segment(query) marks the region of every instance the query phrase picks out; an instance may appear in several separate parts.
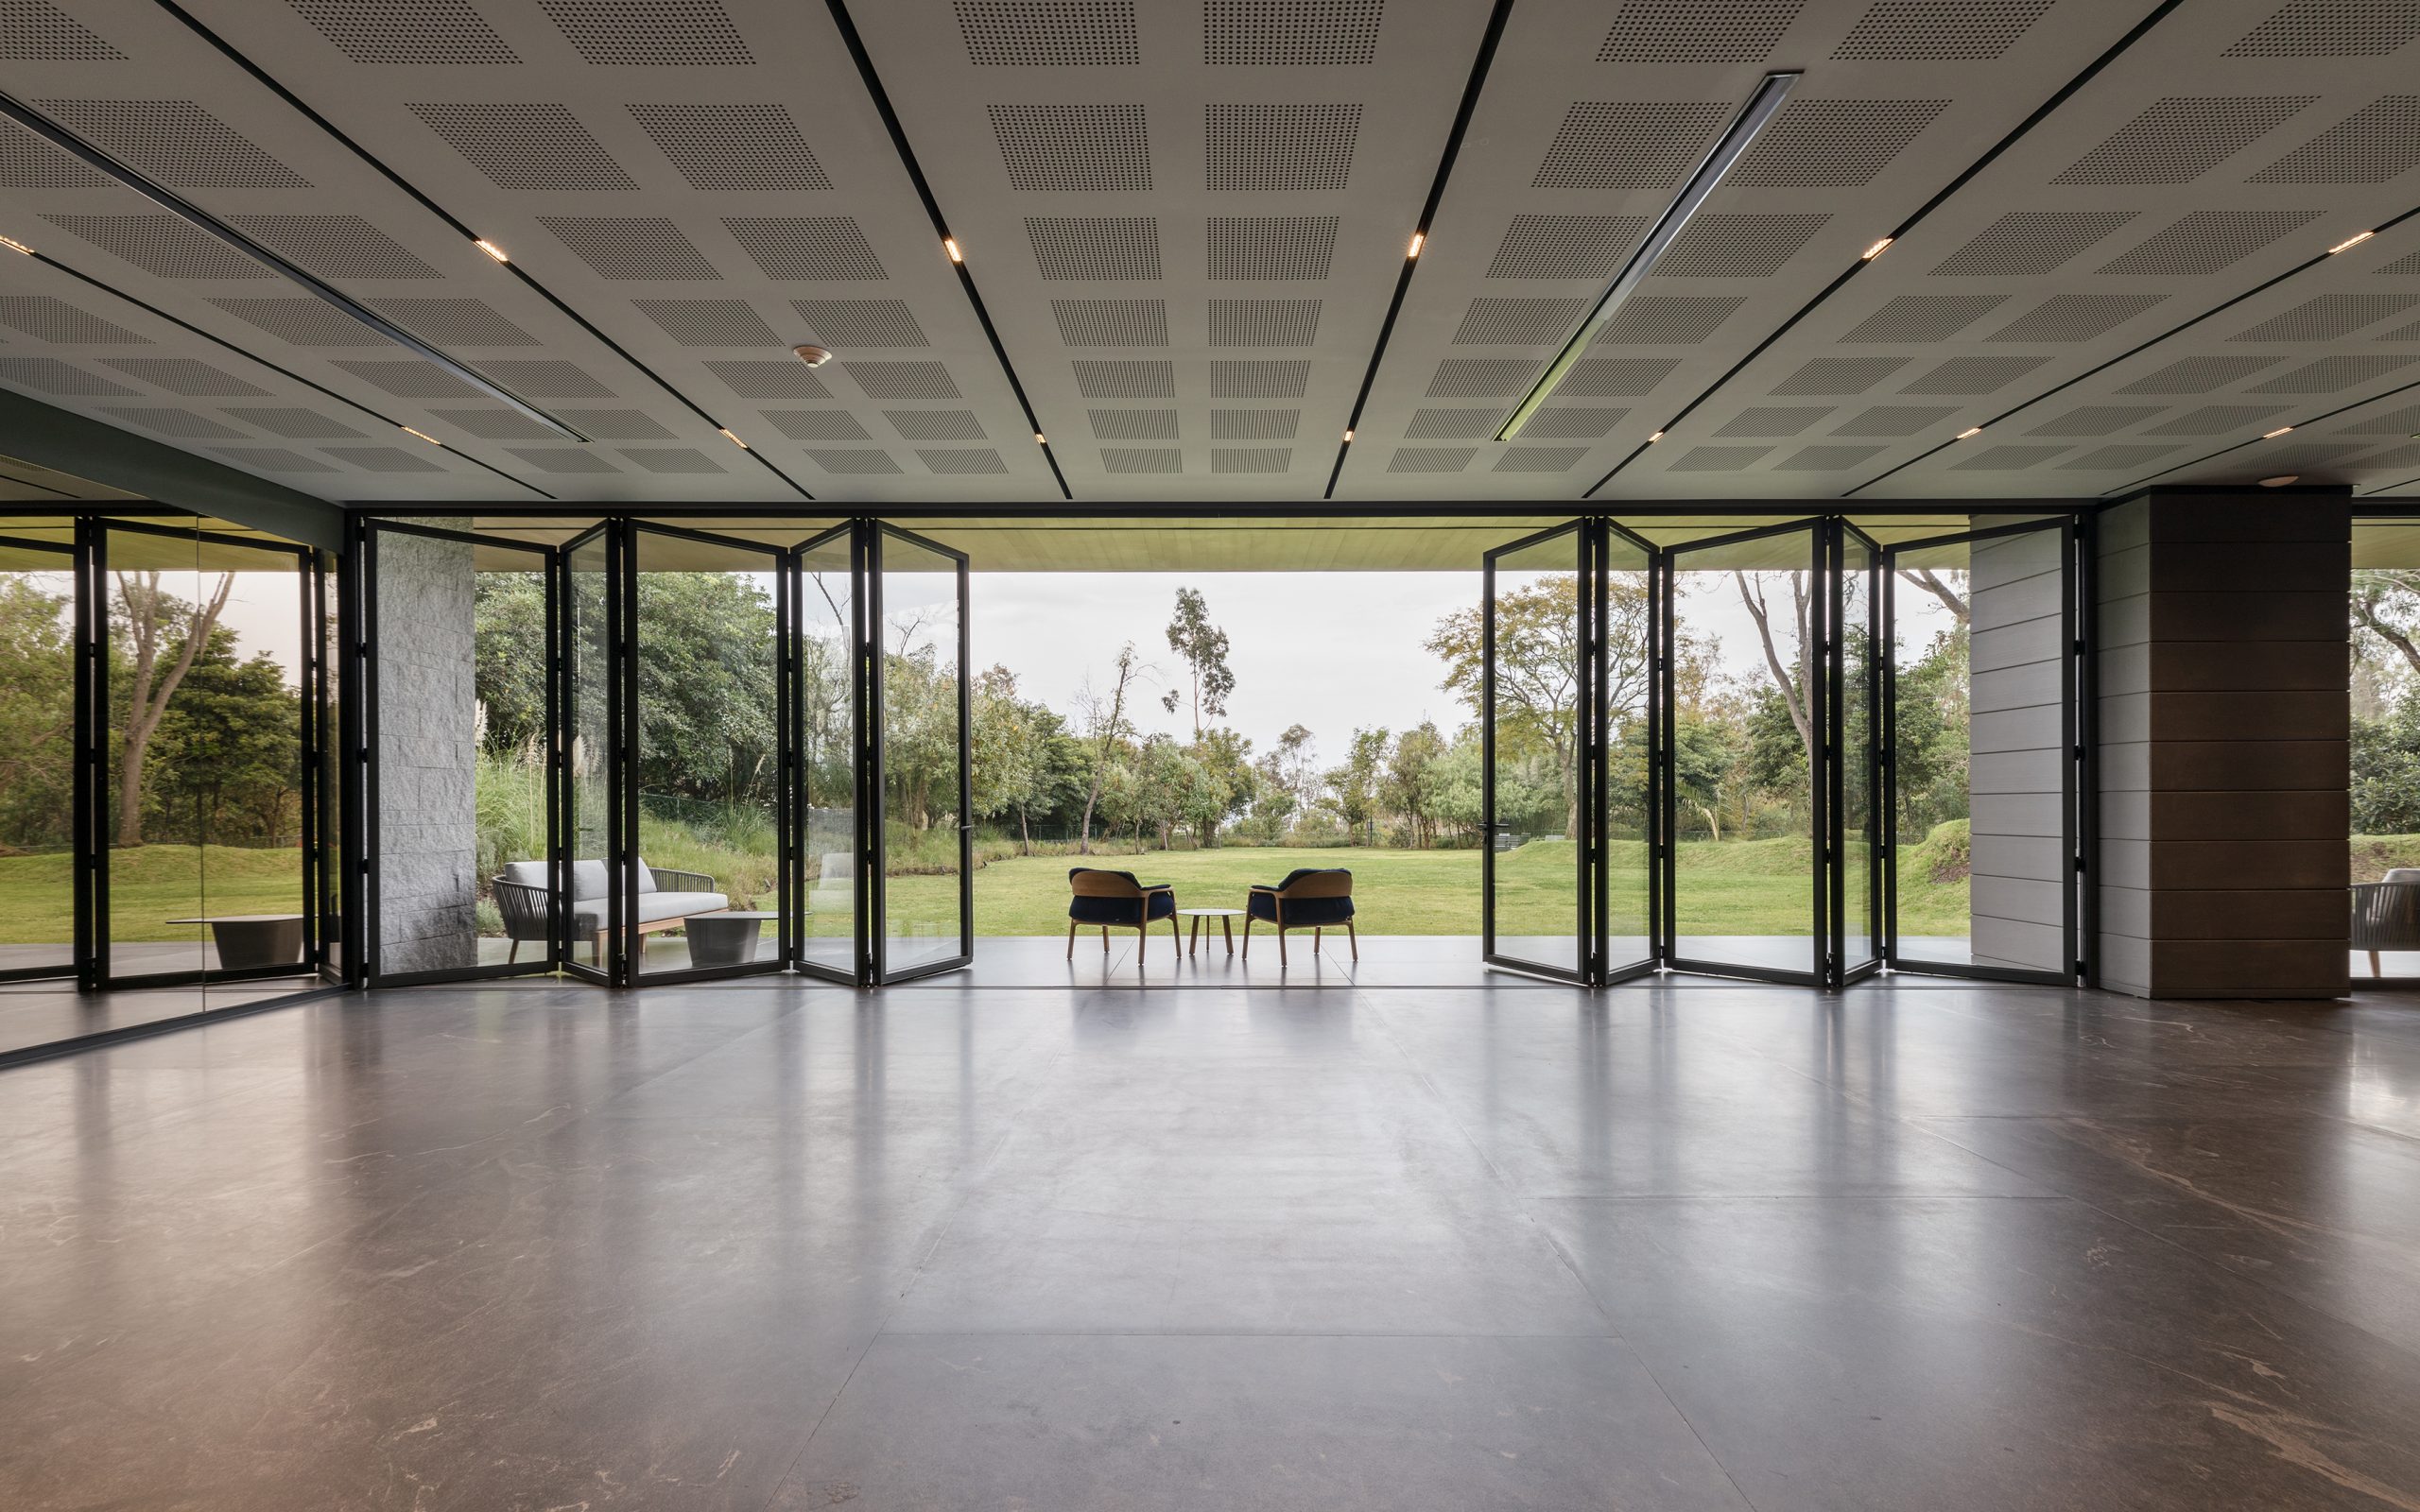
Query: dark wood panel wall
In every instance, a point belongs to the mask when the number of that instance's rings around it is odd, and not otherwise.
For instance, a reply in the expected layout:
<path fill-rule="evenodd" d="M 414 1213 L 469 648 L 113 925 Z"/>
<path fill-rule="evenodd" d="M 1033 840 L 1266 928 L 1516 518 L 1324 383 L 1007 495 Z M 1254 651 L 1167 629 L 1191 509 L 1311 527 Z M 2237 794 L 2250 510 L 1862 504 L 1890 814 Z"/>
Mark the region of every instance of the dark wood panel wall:
<path fill-rule="evenodd" d="M 2347 593 L 2350 559 L 2349 500 L 2341 492 L 2164 490 L 2117 505 L 2099 517 L 2099 635 L 2100 974 L 2103 987 L 2150 997 L 2326 998 L 2348 990 Z"/>

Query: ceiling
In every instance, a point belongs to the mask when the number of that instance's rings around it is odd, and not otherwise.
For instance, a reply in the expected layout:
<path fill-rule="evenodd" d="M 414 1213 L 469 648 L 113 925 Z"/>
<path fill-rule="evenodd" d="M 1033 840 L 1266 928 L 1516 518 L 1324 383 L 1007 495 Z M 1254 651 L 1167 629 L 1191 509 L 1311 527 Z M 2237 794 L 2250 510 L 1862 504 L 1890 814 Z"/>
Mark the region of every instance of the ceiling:
<path fill-rule="evenodd" d="M 0 232 L 32 254 L 0 253 L 0 386 L 333 501 L 686 506 L 1441 503 L 1519 509 L 1581 500 L 1714 503 L 2093 498 L 2152 483 L 2240 485 L 2276 476 L 2411 497 L 2420 481 L 2420 0 L 8 0 L 0 5 L 0 90 L 578 432 L 568 439 L 224 247 L 20 126 L 0 120 Z M 1765 72 L 1804 71 L 1787 104 L 1518 440 L 1491 439 Z M 811 372 L 787 349 L 810 341 L 837 355 Z"/>

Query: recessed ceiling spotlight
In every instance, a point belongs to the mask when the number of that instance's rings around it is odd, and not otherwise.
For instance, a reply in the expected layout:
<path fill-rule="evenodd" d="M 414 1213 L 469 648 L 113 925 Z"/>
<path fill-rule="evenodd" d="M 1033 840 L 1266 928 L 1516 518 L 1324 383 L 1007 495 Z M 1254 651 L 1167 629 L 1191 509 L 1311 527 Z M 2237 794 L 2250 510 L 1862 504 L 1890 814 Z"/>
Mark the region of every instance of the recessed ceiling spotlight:
<path fill-rule="evenodd" d="M 826 349 L 813 345 L 800 345 L 791 349 L 795 356 L 810 369 L 819 368 L 830 360 L 832 353 Z"/>
<path fill-rule="evenodd" d="M 953 237 L 944 237 L 943 246 L 948 258 L 955 264 L 962 264 L 964 260 L 959 245 Z"/>
<path fill-rule="evenodd" d="M 2296 427 L 2288 425 L 2273 429 L 2264 434 L 2260 438 L 2265 439 L 2274 438 L 2290 433 Z"/>
<path fill-rule="evenodd" d="M 26 255 L 33 255 L 33 249 L 26 245 L 12 238 L 0 236 L 0 245 Z"/>
<path fill-rule="evenodd" d="M 408 425 L 398 426 L 404 432 L 432 445 L 443 445 L 434 438 Z"/>
<path fill-rule="evenodd" d="M 1982 426 L 1972 426 L 1960 433 L 1954 439 L 1962 440 L 1980 434 L 1982 430 Z"/>
<path fill-rule="evenodd" d="M 1415 232 L 1410 239 L 1407 258 L 1416 259 L 1420 254 L 1425 245 L 1425 232 Z"/>
<path fill-rule="evenodd" d="M 1342 438 L 1344 442 L 1349 443 L 1353 441 L 1355 433 L 1352 428 L 1348 428 L 1343 431 Z"/>
<path fill-rule="evenodd" d="M 1649 443 L 1660 442 L 1665 437 L 1667 433 L 1660 429 L 1651 434 L 1648 439 Z"/>
<path fill-rule="evenodd" d="M 1860 261 L 1869 262 L 1876 258 L 1895 243 L 1895 237 L 1886 236 L 1876 241 L 1861 254 Z"/>
<path fill-rule="evenodd" d="M 2279 488 L 2298 482 L 2298 474 L 2286 474 L 2259 479 L 2260 486 L 2268 488 Z"/>
<path fill-rule="evenodd" d="M 748 449 L 747 443 L 727 427 L 717 427 L 719 434 L 738 447 L 744 450 Z"/>
<path fill-rule="evenodd" d="M 482 239 L 474 239 L 474 246 L 500 265 L 510 263 L 508 254 L 498 246 L 490 240 Z"/>
<path fill-rule="evenodd" d="M 1033 436 L 1034 441 L 1038 444 L 1046 445 L 1046 438 L 1044 433 L 1036 432 Z"/>
<path fill-rule="evenodd" d="M 2375 234 L 2374 231 L 2364 230 L 2328 249 L 2328 255 L 2335 255 L 2372 238 Z"/>

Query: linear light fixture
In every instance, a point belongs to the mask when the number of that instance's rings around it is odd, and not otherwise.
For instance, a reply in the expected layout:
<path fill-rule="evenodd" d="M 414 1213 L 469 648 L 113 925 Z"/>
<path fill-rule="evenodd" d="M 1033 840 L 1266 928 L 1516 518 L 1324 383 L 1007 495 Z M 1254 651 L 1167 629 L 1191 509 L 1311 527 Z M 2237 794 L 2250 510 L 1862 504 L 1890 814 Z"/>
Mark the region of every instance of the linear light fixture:
<path fill-rule="evenodd" d="M 76 159 L 157 204 L 208 236 L 256 262 L 384 337 L 424 358 L 492 399 L 545 426 L 551 432 L 570 440 L 586 442 L 586 437 L 477 371 L 389 320 L 330 284 L 8 94 L 0 93 L 0 116 L 15 122 Z"/>
<path fill-rule="evenodd" d="M 2377 233 L 2370 230 L 2364 230 L 2342 241 L 2329 248 L 2327 254 L 2331 256 L 2339 254 L 2372 238 Z"/>
<path fill-rule="evenodd" d="M 1770 73 L 1685 183 L 1573 335 L 1495 435 L 1497 442 L 1513 439 L 1581 359 L 1582 353 L 1634 291 L 1781 106 L 1784 98 L 1802 75 L 1794 71 Z"/>

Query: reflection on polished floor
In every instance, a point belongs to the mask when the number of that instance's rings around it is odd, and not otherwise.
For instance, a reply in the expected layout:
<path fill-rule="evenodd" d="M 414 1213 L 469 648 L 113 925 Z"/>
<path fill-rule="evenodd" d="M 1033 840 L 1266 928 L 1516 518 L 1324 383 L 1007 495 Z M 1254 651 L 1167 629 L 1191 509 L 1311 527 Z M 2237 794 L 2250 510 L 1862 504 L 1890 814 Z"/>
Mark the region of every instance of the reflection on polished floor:
<path fill-rule="evenodd" d="M 535 981 L 333 999 L 0 1074 L 0 1503 L 14 1508 L 888 1507 L 2369 1508 L 2420 1506 L 2420 1010 L 2385 994 L 2340 1005 L 2156 1004 L 2070 991 L 1905 983 L 1835 996 L 1728 983 L 1589 993 L 1531 984 L 1422 989 L 1357 981 L 1315 992 L 897 989 L 879 995 L 752 982 L 620 994 Z"/>
<path fill-rule="evenodd" d="M 317 988 L 316 979 L 297 977 L 79 993 L 72 982 L 54 979 L 0 983 L 0 1055 L 210 1011 L 225 1011 Z"/>

